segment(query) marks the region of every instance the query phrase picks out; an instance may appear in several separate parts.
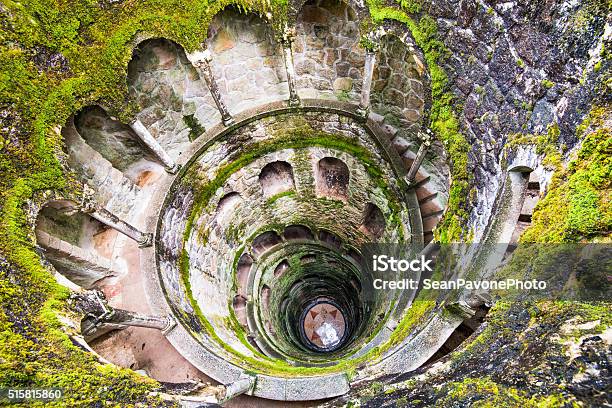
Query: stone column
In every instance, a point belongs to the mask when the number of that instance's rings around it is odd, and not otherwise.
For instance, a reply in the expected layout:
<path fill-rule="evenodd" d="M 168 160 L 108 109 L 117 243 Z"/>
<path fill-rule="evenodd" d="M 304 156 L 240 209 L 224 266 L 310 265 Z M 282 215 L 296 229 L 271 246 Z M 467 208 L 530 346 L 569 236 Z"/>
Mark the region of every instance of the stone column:
<path fill-rule="evenodd" d="M 247 375 L 243 375 L 236 381 L 225 386 L 225 391 L 222 401 L 225 402 L 239 395 L 249 392 L 253 387 L 255 383 L 255 377 Z"/>
<path fill-rule="evenodd" d="M 152 234 L 142 232 L 135 227 L 121 219 L 104 208 L 97 205 L 93 198 L 93 190 L 86 185 L 84 188 L 83 197 L 79 210 L 90 215 L 91 217 L 112 228 L 134 240 L 138 243 L 139 247 L 147 247 L 152 245 Z"/>
<path fill-rule="evenodd" d="M 139 119 L 134 119 L 130 124 L 130 126 L 142 141 L 150 148 L 163 164 L 167 172 L 174 175 L 179 169 L 179 165 L 173 160 L 142 123 Z"/>
<path fill-rule="evenodd" d="M 84 315 L 81 325 L 81 330 L 83 335 L 89 337 L 94 337 L 99 335 L 103 332 L 114 329 L 120 329 L 131 326 L 138 327 L 143 327 L 161 330 L 167 332 L 176 325 L 175 321 L 169 316 L 154 316 L 141 314 L 121 309 L 116 309 L 109 306 L 103 293 L 98 290 L 94 290 L 73 295 L 70 302 L 77 311 Z"/>
<path fill-rule="evenodd" d="M 135 227 L 119 218 L 104 208 L 97 208 L 88 213 L 91 217 L 116 230 L 134 240 L 138 243 L 139 247 L 147 247 L 152 245 L 152 234 L 142 232 Z"/>
<path fill-rule="evenodd" d="M 165 332 L 171 328 L 175 323 L 171 317 L 167 316 L 159 316 L 145 315 L 121 309 L 113 309 L 113 314 L 108 323 L 126 326 L 144 327 L 161 330 Z"/>
<path fill-rule="evenodd" d="M 294 106 L 299 106 L 300 102 L 295 82 L 295 73 L 292 49 L 292 45 L 295 35 L 294 29 L 285 28 L 281 42 L 283 50 L 284 62 L 286 70 L 289 93 L 289 106 L 296 107 Z"/>
<path fill-rule="evenodd" d="M 361 96 L 359 106 L 357 111 L 362 117 L 367 118 L 370 110 L 370 99 L 371 89 L 374 67 L 376 63 L 376 51 L 373 49 L 367 49 L 366 52 L 364 69 L 362 90 L 361 91 Z"/>
<path fill-rule="evenodd" d="M 223 124 L 227 126 L 233 125 L 234 121 L 225 103 L 224 102 L 217 83 L 215 79 L 210 64 L 211 58 L 209 50 L 191 53 L 186 55 L 202 79 L 206 82 L 215 103 L 221 115 Z"/>
<path fill-rule="evenodd" d="M 421 139 L 421 144 L 418 151 L 416 156 L 405 178 L 406 182 L 410 185 L 414 183 L 418 171 L 431 144 L 431 133 L 429 129 L 425 132 L 418 132 Z"/>

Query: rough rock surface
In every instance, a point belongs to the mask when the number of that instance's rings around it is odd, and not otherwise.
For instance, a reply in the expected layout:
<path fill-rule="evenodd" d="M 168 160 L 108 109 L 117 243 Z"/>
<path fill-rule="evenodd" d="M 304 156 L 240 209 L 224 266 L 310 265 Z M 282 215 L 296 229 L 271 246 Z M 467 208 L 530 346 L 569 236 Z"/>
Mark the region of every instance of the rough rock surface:
<path fill-rule="evenodd" d="M 604 33 L 607 12 L 605 2 L 591 1 L 584 2 L 554 1 L 533 2 L 525 0 L 507 2 L 467 0 L 435 0 L 424 6 L 424 11 L 437 19 L 439 35 L 451 53 L 442 66 L 448 75 L 460 114 L 461 129 L 471 146 L 469 165 L 478 194 L 477 203 L 472 210 L 469 223 L 474 232 L 474 240 L 478 241 L 481 237 L 493 205 L 502 172 L 499 160 L 504 146 L 510 136 L 519 133 L 542 134 L 552 125 L 558 124 L 560 131 L 559 141 L 569 150 L 578 143 L 575 130 L 596 99 L 610 101 L 609 87 L 604 83 L 609 76 L 609 62 L 604 59 L 596 69 L 603 43 L 610 44 L 610 33 Z"/>
<path fill-rule="evenodd" d="M 461 348 L 436 363 L 413 372 L 362 383 L 348 394 L 326 405 L 330 407 L 343 406 L 384 407 L 468 407 L 478 403 L 484 406 L 546 406 L 568 406 L 573 402 L 585 406 L 611 406 L 607 393 L 612 378 L 610 356 L 612 344 L 612 334 L 603 322 L 610 317 L 610 308 L 603 305 L 601 309 L 550 302 L 533 304 L 501 304 L 491 311 L 484 325 Z"/>

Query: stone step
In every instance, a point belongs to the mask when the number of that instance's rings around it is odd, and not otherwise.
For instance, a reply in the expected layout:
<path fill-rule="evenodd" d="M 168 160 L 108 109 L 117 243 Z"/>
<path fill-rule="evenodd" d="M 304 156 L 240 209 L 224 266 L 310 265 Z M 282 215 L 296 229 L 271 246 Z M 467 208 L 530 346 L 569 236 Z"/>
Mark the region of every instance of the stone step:
<path fill-rule="evenodd" d="M 436 216 L 427 216 L 429 217 L 423 219 L 423 230 L 427 231 L 429 230 L 433 231 L 433 230 L 439 222 L 441 218 L 441 212 L 440 215 Z"/>
<path fill-rule="evenodd" d="M 417 174 L 415 182 L 413 185 L 413 186 L 414 189 L 418 189 L 422 187 L 427 184 L 430 180 L 430 176 L 423 177 L 422 175 L 418 174 Z"/>
<path fill-rule="evenodd" d="M 433 200 L 438 197 L 438 193 L 436 192 L 433 193 L 425 196 L 426 197 L 420 198 L 418 197 L 419 193 L 417 190 L 417 196 L 419 204 L 420 205 L 424 204 Z M 427 193 L 429 193 L 430 192 L 424 189 L 418 189 L 424 191 Z"/>
<path fill-rule="evenodd" d="M 442 211 L 442 209 L 436 201 L 431 201 L 431 200 L 425 202 L 421 204 L 421 202 L 419 205 L 421 213 L 422 214 L 428 214 L 435 213 L 441 211 Z"/>

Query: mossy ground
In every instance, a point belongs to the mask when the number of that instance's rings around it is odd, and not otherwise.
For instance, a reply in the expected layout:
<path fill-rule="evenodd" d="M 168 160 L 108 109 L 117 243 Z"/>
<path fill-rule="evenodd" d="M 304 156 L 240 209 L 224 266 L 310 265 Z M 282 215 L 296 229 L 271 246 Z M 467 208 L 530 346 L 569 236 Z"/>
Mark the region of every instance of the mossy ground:
<path fill-rule="evenodd" d="M 383 387 L 376 381 L 362 385 L 332 406 L 390 407 L 395 406 L 420 407 L 438 406 L 445 407 L 465 406 L 476 407 L 572 407 L 605 400 L 605 385 L 595 376 L 582 376 L 587 368 L 597 366 L 605 354 L 605 345 L 598 335 L 610 325 L 611 305 L 604 303 L 589 304 L 572 302 L 542 301 L 529 303 L 498 302 L 488 313 L 485 324 L 475 335 L 475 340 L 465 344 L 444 359 L 444 368 L 430 373 L 406 373 L 386 380 Z M 580 350 L 579 355 L 572 356 L 569 352 L 570 346 L 573 351 Z M 589 322 L 600 322 L 596 325 L 583 325 Z"/>
<path fill-rule="evenodd" d="M 610 115 L 610 107 L 597 107 L 592 110 L 577 130 L 581 145 L 579 149 L 566 166 L 562 164 L 562 150 L 558 146 L 559 128 L 555 125 L 550 126 L 546 135 L 520 135 L 509 142 L 508 147 L 523 144 L 534 144 L 538 153 L 545 156 L 543 164 L 555 171 L 545 196 L 537 205 L 534 211 L 531 227 L 522 235 L 521 242 L 531 243 L 538 242 L 556 243 L 601 240 L 609 241 L 612 230 L 612 209 L 610 205 L 612 180 L 612 129 L 604 123 L 604 119 Z"/>

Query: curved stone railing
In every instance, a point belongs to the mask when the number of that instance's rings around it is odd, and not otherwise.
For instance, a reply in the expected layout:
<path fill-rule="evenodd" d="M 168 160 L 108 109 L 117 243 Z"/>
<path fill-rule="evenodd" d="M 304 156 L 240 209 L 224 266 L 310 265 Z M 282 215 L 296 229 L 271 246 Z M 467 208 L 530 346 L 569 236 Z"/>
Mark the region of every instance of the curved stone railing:
<path fill-rule="evenodd" d="M 215 141 L 221 139 L 236 129 L 261 118 L 286 113 L 312 111 L 336 113 L 356 120 L 360 119 L 355 105 L 335 101 L 301 100 L 301 107 L 289 107 L 286 102 L 271 103 L 239 114 L 234 117 L 235 122 L 232 126 L 217 125 L 198 137 L 181 157 L 179 163 L 182 167 L 177 175 L 170 175 L 160 180 L 147 208 L 147 230 L 159 231 L 159 217 L 166 203 L 167 196 L 173 191 L 175 181 L 181 177 L 182 173 L 196 157 Z M 342 394 L 348 391 L 349 381 L 344 372 L 319 376 L 285 378 L 259 374 L 252 394 L 259 397 L 290 400 L 308 400 L 326 398 Z M 197 340 L 179 323 L 164 335 L 180 353 L 199 369 L 222 383 L 232 383 L 244 374 L 245 370 L 219 357 L 211 343 L 208 347 Z M 145 273 L 146 291 L 154 313 L 162 315 L 173 313 L 166 297 L 167 288 L 164 289 L 159 276 L 155 247 L 143 249 L 141 253 L 141 269 Z M 383 131 L 371 120 L 364 123 L 364 127 L 383 153 L 400 181 L 407 171 Z M 422 231 L 419 207 L 414 191 L 405 190 L 404 199 L 410 209 L 410 227 L 413 241 L 422 246 Z"/>

